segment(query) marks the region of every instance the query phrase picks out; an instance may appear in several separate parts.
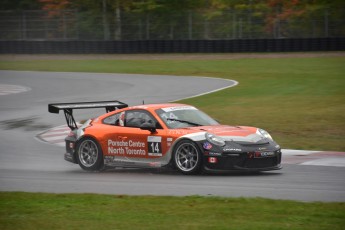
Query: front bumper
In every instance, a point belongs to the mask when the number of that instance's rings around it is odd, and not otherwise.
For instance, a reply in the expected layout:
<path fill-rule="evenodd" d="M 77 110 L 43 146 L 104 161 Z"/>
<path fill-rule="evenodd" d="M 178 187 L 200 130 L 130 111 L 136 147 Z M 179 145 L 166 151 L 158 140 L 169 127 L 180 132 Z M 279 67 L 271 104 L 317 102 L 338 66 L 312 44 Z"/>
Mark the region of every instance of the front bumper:
<path fill-rule="evenodd" d="M 274 156 L 256 157 L 258 158 L 252 156 L 251 152 L 245 152 L 234 154 L 222 154 L 218 156 L 210 155 L 209 152 L 205 152 L 204 159 L 204 165 L 207 170 L 235 171 L 261 171 L 278 170 L 282 168 L 281 163 L 281 150 L 274 151 Z"/>
<path fill-rule="evenodd" d="M 281 163 L 282 154 L 280 147 L 277 143 L 272 140 L 265 139 L 255 143 L 251 142 L 242 142 L 226 141 L 224 146 L 219 146 L 212 144 L 207 141 L 203 141 L 199 142 L 201 149 L 203 149 L 204 157 L 204 163 L 205 169 L 209 170 L 222 171 L 262 171 L 277 170 L 282 168 Z"/>

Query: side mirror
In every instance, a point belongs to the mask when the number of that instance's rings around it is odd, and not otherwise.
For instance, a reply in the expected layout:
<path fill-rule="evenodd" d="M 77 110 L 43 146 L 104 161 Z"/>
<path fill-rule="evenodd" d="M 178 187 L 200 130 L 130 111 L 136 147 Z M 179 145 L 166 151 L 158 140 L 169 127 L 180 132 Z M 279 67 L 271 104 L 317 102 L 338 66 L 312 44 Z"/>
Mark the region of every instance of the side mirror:
<path fill-rule="evenodd" d="M 154 124 L 150 123 L 145 123 L 141 125 L 140 128 L 140 129 L 145 130 L 147 130 L 151 132 L 151 133 L 155 133 L 156 132 L 156 128 Z"/>

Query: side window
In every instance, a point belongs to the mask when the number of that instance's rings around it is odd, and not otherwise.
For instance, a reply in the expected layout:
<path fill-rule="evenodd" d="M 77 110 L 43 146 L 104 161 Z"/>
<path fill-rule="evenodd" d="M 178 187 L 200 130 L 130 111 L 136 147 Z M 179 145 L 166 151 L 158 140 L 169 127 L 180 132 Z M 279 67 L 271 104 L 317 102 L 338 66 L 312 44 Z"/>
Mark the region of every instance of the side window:
<path fill-rule="evenodd" d="M 153 116 L 149 113 L 145 111 L 138 110 L 135 110 L 131 111 L 126 111 L 125 124 L 126 127 L 134 127 L 139 128 L 144 124 L 148 124 L 146 123 L 153 124 L 156 128 L 160 129 L 161 127 L 160 125 Z"/>
<path fill-rule="evenodd" d="M 119 113 L 115 114 L 104 119 L 103 122 L 104 124 L 113 125 L 119 125 L 119 121 L 120 115 L 122 113 Z"/>
<path fill-rule="evenodd" d="M 120 115 L 119 113 L 112 115 L 109 117 L 108 117 L 103 120 L 103 123 L 109 125 L 115 125 L 116 123 L 117 120 L 118 122 Z"/>

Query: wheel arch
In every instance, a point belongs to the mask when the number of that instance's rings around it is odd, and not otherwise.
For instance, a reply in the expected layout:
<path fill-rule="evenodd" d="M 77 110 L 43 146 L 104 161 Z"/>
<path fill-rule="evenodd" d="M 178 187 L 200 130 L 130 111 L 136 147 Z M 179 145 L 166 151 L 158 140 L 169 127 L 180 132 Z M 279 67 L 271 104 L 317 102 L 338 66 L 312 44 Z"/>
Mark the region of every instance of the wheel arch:
<path fill-rule="evenodd" d="M 172 157 L 171 162 L 170 164 L 174 166 L 177 170 L 184 174 L 189 175 L 194 175 L 200 173 L 204 166 L 204 162 L 203 157 L 204 154 L 198 142 L 192 139 L 188 138 L 181 138 L 174 146 L 172 150 Z"/>
<path fill-rule="evenodd" d="M 202 144 L 206 139 L 205 134 L 207 133 L 205 132 L 196 132 L 198 133 L 193 133 L 185 135 L 182 136 L 175 140 L 174 144 L 172 146 L 171 150 L 173 151 L 176 146 L 180 141 L 185 140 L 189 140 L 197 144 L 198 147 L 201 152 L 203 152 L 202 145 Z"/>
<path fill-rule="evenodd" d="M 169 150 L 170 154 L 170 158 L 169 163 L 171 165 L 173 164 L 173 160 L 174 160 L 173 154 L 176 148 L 180 142 L 185 140 L 194 142 L 196 145 L 199 151 L 203 154 L 202 144 L 202 140 L 196 139 L 189 136 L 183 136 L 175 140 L 175 141 Z"/>
<path fill-rule="evenodd" d="M 84 134 L 84 135 L 78 137 L 78 139 L 76 139 L 75 144 L 74 158 L 75 157 L 77 157 L 77 148 L 78 146 L 81 142 L 83 140 L 86 138 L 91 138 L 95 140 L 101 147 L 102 149 L 102 145 L 101 145 L 96 137 L 92 135 L 88 134 Z"/>
<path fill-rule="evenodd" d="M 94 143 L 97 147 L 99 152 L 98 159 L 99 157 L 99 163 L 95 163 L 98 165 L 95 169 L 91 169 L 97 171 L 102 169 L 104 165 L 103 159 L 104 161 L 104 155 L 102 146 L 97 138 L 92 135 L 83 135 L 76 141 L 75 146 L 74 156 L 76 160 L 76 162 L 85 170 L 89 170 L 84 167 L 82 167 L 79 161 L 80 161 L 78 153 L 79 151 L 79 147 L 83 142 L 83 141 L 88 139 L 94 142 Z"/>

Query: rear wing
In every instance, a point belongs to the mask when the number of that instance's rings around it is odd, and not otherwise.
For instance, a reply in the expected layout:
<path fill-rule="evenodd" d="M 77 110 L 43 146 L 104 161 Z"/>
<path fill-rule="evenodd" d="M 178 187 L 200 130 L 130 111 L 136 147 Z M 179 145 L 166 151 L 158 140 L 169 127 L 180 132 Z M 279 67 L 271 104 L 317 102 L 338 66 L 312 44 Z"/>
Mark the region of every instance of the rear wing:
<path fill-rule="evenodd" d="M 128 105 L 122 102 L 118 101 L 97 101 L 95 102 L 83 102 L 67 103 L 63 103 L 49 104 L 48 106 L 48 110 L 50 113 L 54 113 L 58 114 L 61 109 L 62 111 L 63 109 L 66 120 L 68 127 L 72 130 L 77 129 L 78 127 L 75 120 L 73 116 L 73 110 L 76 109 L 82 109 L 101 108 L 105 108 L 107 113 L 118 109 L 129 107 L 128 106 Z"/>

